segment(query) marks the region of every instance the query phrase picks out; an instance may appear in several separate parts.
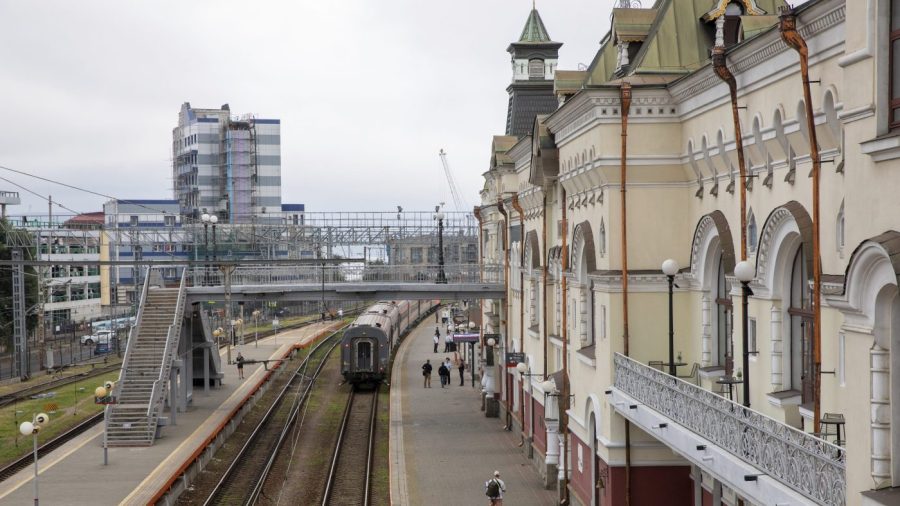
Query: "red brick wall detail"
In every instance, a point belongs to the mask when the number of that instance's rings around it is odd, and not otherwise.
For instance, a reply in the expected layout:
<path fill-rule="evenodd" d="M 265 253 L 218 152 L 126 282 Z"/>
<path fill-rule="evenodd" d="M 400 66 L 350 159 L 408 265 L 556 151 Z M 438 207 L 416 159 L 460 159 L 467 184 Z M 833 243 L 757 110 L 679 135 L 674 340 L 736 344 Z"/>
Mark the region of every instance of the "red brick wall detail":
<path fill-rule="evenodd" d="M 690 466 L 652 466 L 648 467 L 632 466 L 631 471 L 631 506 L 655 506 L 659 505 L 676 506 L 692 506 L 693 483 L 690 474 Z M 625 467 L 609 467 L 604 461 L 600 460 L 600 468 L 601 476 L 606 469 L 607 478 L 605 480 L 606 488 L 602 490 L 602 505 L 618 505 L 625 504 Z"/>
<path fill-rule="evenodd" d="M 533 444 L 536 449 L 545 455 L 546 455 L 546 428 L 544 424 L 544 407 L 532 398 L 531 405 L 533 409 L 534 431 L 534 439 Z"/>

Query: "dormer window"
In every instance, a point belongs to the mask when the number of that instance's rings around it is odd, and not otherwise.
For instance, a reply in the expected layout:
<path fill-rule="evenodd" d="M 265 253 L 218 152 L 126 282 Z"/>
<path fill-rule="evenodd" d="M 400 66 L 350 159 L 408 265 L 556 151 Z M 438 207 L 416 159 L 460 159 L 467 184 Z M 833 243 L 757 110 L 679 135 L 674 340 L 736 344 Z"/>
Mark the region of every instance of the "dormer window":
<path fill-rule="evenodd" d="M 533 78 L 543 79 L 545 74 L 544 69 L 544 61 L 540 59 L 530 59 L 528 65 L 528 72 L 529 78 L 535 79 Z"/>

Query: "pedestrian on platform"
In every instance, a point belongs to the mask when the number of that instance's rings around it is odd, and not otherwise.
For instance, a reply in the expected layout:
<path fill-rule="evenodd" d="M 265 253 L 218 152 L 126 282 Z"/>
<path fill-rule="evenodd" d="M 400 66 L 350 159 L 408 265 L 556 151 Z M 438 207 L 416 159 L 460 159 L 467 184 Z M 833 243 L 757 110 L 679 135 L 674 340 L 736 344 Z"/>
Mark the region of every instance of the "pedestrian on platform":
<path fill-rule="evenodd" d="M 460 386 L 464 386 L 464 375 L 465 365 L 464 358 L 460 357 L 458 366 L 460 381 Z"/>
<path fill-rule="evenodd" d="M 451 378 L 450 378 L 452 371 L 453 366 L 451 361 L 449 357 L 447 357 L 444 363 L 445 364 L 443 364 L 447 371 L 447 386 L 451 386 Z"/>
<path fill-rule="evenodd" d="M 489 480 L 485 483 L 485 494 L 489 497 L 490 501 L 489 506 L 502 506 L 503 500 L 503 492 L 506 491 L 505 484 L 500 478 L 500 472 L 495 470 L 493 478 Z"/>
<path fill-rule="evenodd" d="M 244 379 L 244 375 L 243 368 L 245 360 L 241 353 L 239 351 L 238 354 L 235 360 L 235 362 L 237 366 L 239 377 L 239 379 Z"/>
<path fill-rule="evenodd" d="M 450 333 L 447 333 L 444 338 L 444 348 L 443 352 L 446 353 L 450 351 L 451 351 L 452 341 L 452 337 Z"/>
<path fill-rule="evenodd" d="M 435 333 L 433 338 L 434 348 L 434 353 L 438 353 L 438 346 L 440 342 L 440 332 L 438 327 L 435 328 Z"/>
<path fill-rule="evenodd" d="M 430 360 L 426 360 L 426 363 L 422 367 L 423 374 L 424 378 L 424 383 L 423 388 L 431 388 L 431 383 L 432 365 L 430 364 Z"/>
<path fill-rule="evenodd" d="M 438 372 L 440 378 L 441 384 L 441 388 L 444 388 L 447 382 L 448 375 L 448 371 L 444 363 L 441 363 L 439 367 Z"/>

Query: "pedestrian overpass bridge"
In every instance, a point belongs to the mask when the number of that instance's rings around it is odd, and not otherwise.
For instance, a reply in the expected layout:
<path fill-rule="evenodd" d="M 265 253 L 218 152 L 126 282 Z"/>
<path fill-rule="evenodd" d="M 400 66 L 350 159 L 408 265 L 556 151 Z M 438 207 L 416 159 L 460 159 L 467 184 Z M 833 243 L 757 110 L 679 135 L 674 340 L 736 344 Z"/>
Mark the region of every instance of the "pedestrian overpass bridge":
<path fill-rule="evenodd" d="M 187 270 L 185 278 L 186 301 L 188 306 L 194 303 L 213 300 L 252 301 L 377 300 L 472 299 L 494 299 L 505 298 L 504 269 L 502 265 L 458 264 L 444 266 L 441 279 L 441 267 L 436 265 L 339 265 L 261 266 L 242 266 L 238 264 L 221 263 L 216 267 L 196 267 Z"/>

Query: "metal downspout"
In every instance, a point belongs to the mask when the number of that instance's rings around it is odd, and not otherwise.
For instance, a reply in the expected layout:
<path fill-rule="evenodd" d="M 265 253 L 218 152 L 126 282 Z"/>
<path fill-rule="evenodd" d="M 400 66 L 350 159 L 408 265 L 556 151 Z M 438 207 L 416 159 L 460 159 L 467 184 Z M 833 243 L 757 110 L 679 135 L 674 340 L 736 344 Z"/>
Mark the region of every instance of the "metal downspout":
<path fill-rule="evenodd" d="M 518 215 L 520 222 L 520 256 L 519 260 L 520 270 L 519 282 L 520 302 L 520 344 L 519 351 L 524 353 L 524 275 L 525 246 L 524 213 L 519 201 L 517 194 L 513 194 L 511 203 Z M 525 400 L 524 396 L 525 386 L 525 378 L 522 377 L 521 393 L 520 398 L 521 398 L 522 436 L 524 439 L 525 431 Z"/>
<path fill-rule="evenodd" d="M 504 293 L 506 294 L 505 329 L 503 337 L 505 350 L 509 353 L 509 319 L 511 299 L 509 292 L 509 232 L 510 226 L 508 213 L 504 205 L 502 197 L 498 197 L 497 206 L 500 213 L 504 219 L 504 225 L 502 245 L 504 254 Z M 512 430 L 512 419 L 511 415 L 512 399 L 507 383 L 508 379 L 508 375 L 505 366 L 505 358 L 501 357 L 500 364 L 501 362 L 500 371 L 502 376 L 501 391 L 506 393 L 506 423 L 505 430 Z"/>
<path fill-rule="evenodd" d="M 811 99 L 808 60 L 808 48 L 796 25 L 797 17 L 792 9 L 784 9 L 780 17 L 780 29 L 782 37 L 786 44 L 798 52 L 800 63 L 807 123 L 810 145 L 810 156 L 812 163 L 813 223 L 813 310 L 814 314 L 813 329 L 813 358 L 814 362 L 813 379 L 813 395 L 814 411 L 813 432 L 820 433 L 821 373 L 821 271 L 820 248 L 820 197 L 820 160 Z"/>
<path fill-rule="evenodd" d="M 712 59 L 713 68 L 718 77 L 728 85 L 730 94 L 740 181 L 740 247 L 741 261 L 747 261 L 747 216 L 746 205 L 747 189 L 746 185 L 747 179 L 742 136 L 737 99 L 737 88 L 735 76 L 728 70 L 724 46 L 718 45 L 713 48 Z M 744 371 L 745 379 L 743 386 L 743 405 L 749 407 L 750 403 L 749 392 L 750 382 L 749 365 L 749 350 L 743 348 L 742 353 L 743 357 L 742 366 Z M 747 305 L 748 289 L 743 289 L 747 285 L 742 285 L 742 311 L 747 312 Z M 748 316 L 742 314 L 743 329 L 742 336 L 744 336 L 742 347 L 746 348 L 746 339 L 747 333 L 746 324 Z M 733 333 L 732 335 L 732 362 L 734 354 Z"/>
<path fill-rule="evenodd" d="M 560 421 L 562 426 L 563 448 L 563 453 L 561 457 L 563 462 L 563 504 L 570 504 L 569 489 L 568 424 L 569 394 L 570 390 L 568 370 L 568 337 L 567 318 L 568 314 L 567 285 L 568 258 L 567 231 L 568 224 L 567 219 L 567 208 L 566 204 L 567 196 L 565 188 L 560 183 L 561 225 L 561 284 L 562 326 L 561 331 L 562 335 L 563 385 L 560 394 Z"/>
<path fill-rule="evenodd" d="M 627 139 L 628 117 L 631 101 L 631 84 L 623 81 L 620 88 L 621 122 L 621 148 L 620 171 L 621 206 L 622 289 L 623 297 L 623 349 L 625 357 L 629 356 L 628 288 L 627 243 L 627 207 L 626 192 L 627 170 Z M 626 506 L 630 505 L 631 493 L 631 458 L 630 435 L 630 423 L 626 418 L 625 423 L 625 502 Z"/>
<path fill-rule="evenodd" d="M 479 278 L 482 283 L 484 282 L 484 262 L 483 239 L 483 233 L 482 218 L 479 205 L 473 208 L 473 213 L 478 223 L 478 234 L 479 242 L 478 246 L 480 271 Z M 480 321 L 479 340 L 483 339 L 484 329 L 484 312 L 483 299 L 479 299 L 478 301 L 480 309 Z M 472 379 L 474 387 L 475 358 L 474 344 L 472 345 L 472 355 L 473 363 L 469 365 L 472 369 Z"/>
<path fill-rule="evenodd" d="M 541 251 L 543 263 L 543 287 L 542 300 L 543 338 L 543 378 L 547 378 L 547 353 L 548 333 L 547 310 L 548 286 L 548 257 Z M 549 248 L 547 248 L 547 196 L 546 189 L 544 189 L 543 202 L 542 239 L 542 246 L 549 252 Z"/>

